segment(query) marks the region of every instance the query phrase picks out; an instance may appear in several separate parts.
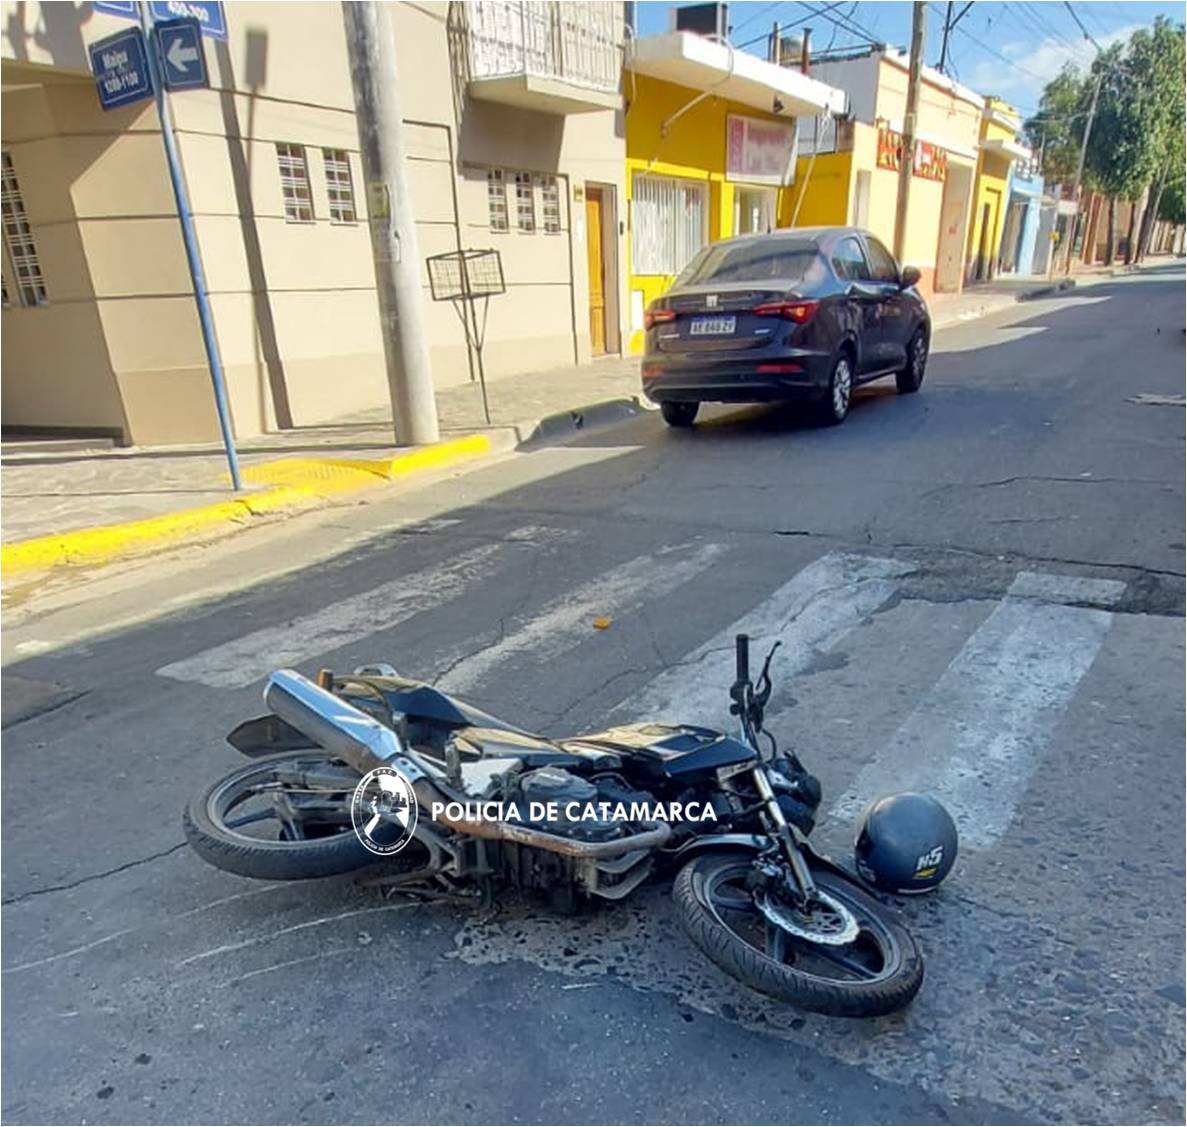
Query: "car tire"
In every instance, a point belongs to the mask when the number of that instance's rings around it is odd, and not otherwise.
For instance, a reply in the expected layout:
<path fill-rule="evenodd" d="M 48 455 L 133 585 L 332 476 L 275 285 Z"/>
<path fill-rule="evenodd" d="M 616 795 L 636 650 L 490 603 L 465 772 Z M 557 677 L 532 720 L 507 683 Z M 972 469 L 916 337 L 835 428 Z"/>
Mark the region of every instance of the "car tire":
<path fill-rule="evenodd" d="M 918 391 L 923 382 L 928 356 L 928 338 L 926 330 L 921 326 L 913 334 L 907 350 L 907 362 L 903 369 L 896 373 L 896 386 L 899 394 L 910 394 Z"/>
<path fill-rule="evenodd" d="M 693 425 L 700 406 L 699 402 L 678 402 L 670 401 L 661 403 L 660 408 L 663 419 L 671 427 L 687 428 Z"/>
<path fill-rule="evenodd" d="M 830 372 L 828 385 L 823 398 L 818 406 L 818 419 L 824 425 L 838 425 L 844 421 L 850 410 L 853 386 L 853 360 L 849 350 L 842 350 L 835 358 Z"/>

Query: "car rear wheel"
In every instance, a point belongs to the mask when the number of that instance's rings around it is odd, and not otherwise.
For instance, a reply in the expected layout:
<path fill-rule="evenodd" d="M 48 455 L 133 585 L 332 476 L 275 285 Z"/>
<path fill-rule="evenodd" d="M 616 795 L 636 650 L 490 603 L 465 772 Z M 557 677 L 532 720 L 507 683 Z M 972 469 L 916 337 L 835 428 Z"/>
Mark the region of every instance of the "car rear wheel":
<path fill-rule="evenodd" d="M 660 406 L 663 419 L 669 426 L 686 428 L 692 426 L 694 422 L 699 409 L 699 402 L 663 402 Z"/>
<path fill-rule="evenodd" d="M 844 421 L 849 412 L 851 401 L 853 382 L 853 369 L 852 360 L 848 352 L 841 352 L 835 360 L 831 371 L 827 390 L 819 409 L 820 420 L 826 425 L 837 425 Z"/>
<path fill-rule="evenodd" d="M 896 373 L 896 386 L 899 394 L 910 394 L 918 391 L 923 382 L 928 355 L 928 339 L 924 328 L 919 327 L 912 337 L 907 352 L 907 362 L 903 369 Z"/>

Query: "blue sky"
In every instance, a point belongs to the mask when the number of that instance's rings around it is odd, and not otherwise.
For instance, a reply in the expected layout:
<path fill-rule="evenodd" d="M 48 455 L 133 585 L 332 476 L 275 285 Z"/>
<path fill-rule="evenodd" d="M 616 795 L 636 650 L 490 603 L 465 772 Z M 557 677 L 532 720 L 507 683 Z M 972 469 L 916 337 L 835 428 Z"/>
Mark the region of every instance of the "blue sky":
<path fill-rule="evenodd" d="M 949 55 L 951 75 L 980 93 L 1000 95 L 1028 114 L 1036 108 L 1044 82 L 1055 76 L 1067 60 L 1084 66 L 1096 51 L 1075 21 L 1073 11 L 1099 45 L 1107 46 L 1163 14 L 1178 24 L 1184 21 L 1185 4 L 1107 0 L 1078 0 L 1069 7 L 1058 0 L 1007 1 L 977 0 L 950 38 Z M 835 7 L 827 0 L 814 0 L 810 3 L 737 0 L 728 6 L 734 46 L 766 34 L 774 21 L 811 26 L 815 48 L 857 46 L 869 41 L 861 34 L 905 48 L 910 38 L 912 4 L 895 0 L 846 0 Z M 675 5 L 665 0 L 643 0 L 638 5 L 639 35 L 667 31 L 669 9 Z M 929 3 L 926 63 L 933 65 L 938 61 L 945 2 Z M 745 48 L 764 55 L 764 40 Z M 838 26 L 833 17 L 842 17 L 849 27 Z"/>

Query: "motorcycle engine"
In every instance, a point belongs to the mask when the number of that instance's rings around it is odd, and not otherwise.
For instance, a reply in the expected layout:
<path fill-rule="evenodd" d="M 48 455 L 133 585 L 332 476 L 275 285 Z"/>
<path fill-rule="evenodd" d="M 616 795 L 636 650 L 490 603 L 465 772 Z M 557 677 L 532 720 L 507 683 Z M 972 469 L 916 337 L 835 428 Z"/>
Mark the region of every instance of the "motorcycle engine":
<path fill-rule="evenodd" d="M 585 811 L 590 804 L 606 801 L 595 784 L 558 766 L 551 765 L 529 771 L 519 776 L 518 799 L 525 822 L 547 832 L 582 840 L 597 841 L 608 840 L 620 835 L 621 830 L 617 824 L 609 819 L 584 817 L 576 820 L 565 817 L 566 808 L 575 803 L 579 811 Z M 555 818 L 531 818 L 533 804 L 537 808 L 552 806 L 559 815 Z"/>

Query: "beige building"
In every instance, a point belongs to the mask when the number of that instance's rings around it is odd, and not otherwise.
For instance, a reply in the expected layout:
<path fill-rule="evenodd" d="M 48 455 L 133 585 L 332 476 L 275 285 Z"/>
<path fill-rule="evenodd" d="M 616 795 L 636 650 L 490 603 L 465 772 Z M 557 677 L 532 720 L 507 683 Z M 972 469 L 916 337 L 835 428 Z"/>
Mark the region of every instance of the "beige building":
<path fill-rule="evenodd" d="M 851 224 L 869 229 L 891 249 L 894 245 L 899 169 L 904 158 L 903 123 L 907 101 L 909 59 L 892 47 L 880 47 L 812 61 L 812 76 L 847 93 L 851 115 L 843 122 L 801 121 L 797 180 L 805 186 L 802 200 L 797 199 L 798 225 Z M 959 291 L 962 287 L 965 250 L 974 196 L 984 98 L 926 65 L 922 69 L 903 262 L 920 269 L 923 293 Z"/>
<path fill-rule="evenodd" d="M 129 25 L 88 5 L 3 1 L 2 21 L 4 257 L 3 422 L 6 429 L 106 434 L 136 444 L 197 442 L 218 437 L 213 395 L 154 103 L 102 112 L 87 62 L 87 45 Z M 400 72 L 400 91 L 421 258 L 463 247 L 499 249 L 508 292 L 491 300 L 485 359 L 490 376 L 589 361 L 596 353 L 621 351 L 626 301 L 622 218 L 625 154 L 621 117 L 622 3 L 430 2 L 391 4 Z M 254 3 L 226 2 L 227 42 L 203 39 L 212 88 L 170 96 L 237 436 L 315 424 L 386 404 L 387 392 L 350 77 L 339 3 Z M 449 303 L 431 303 L 425 273 L 425 305 L 435 383 L 440 388 L 468 381 L 472 370 L 460 321 Z"/>

